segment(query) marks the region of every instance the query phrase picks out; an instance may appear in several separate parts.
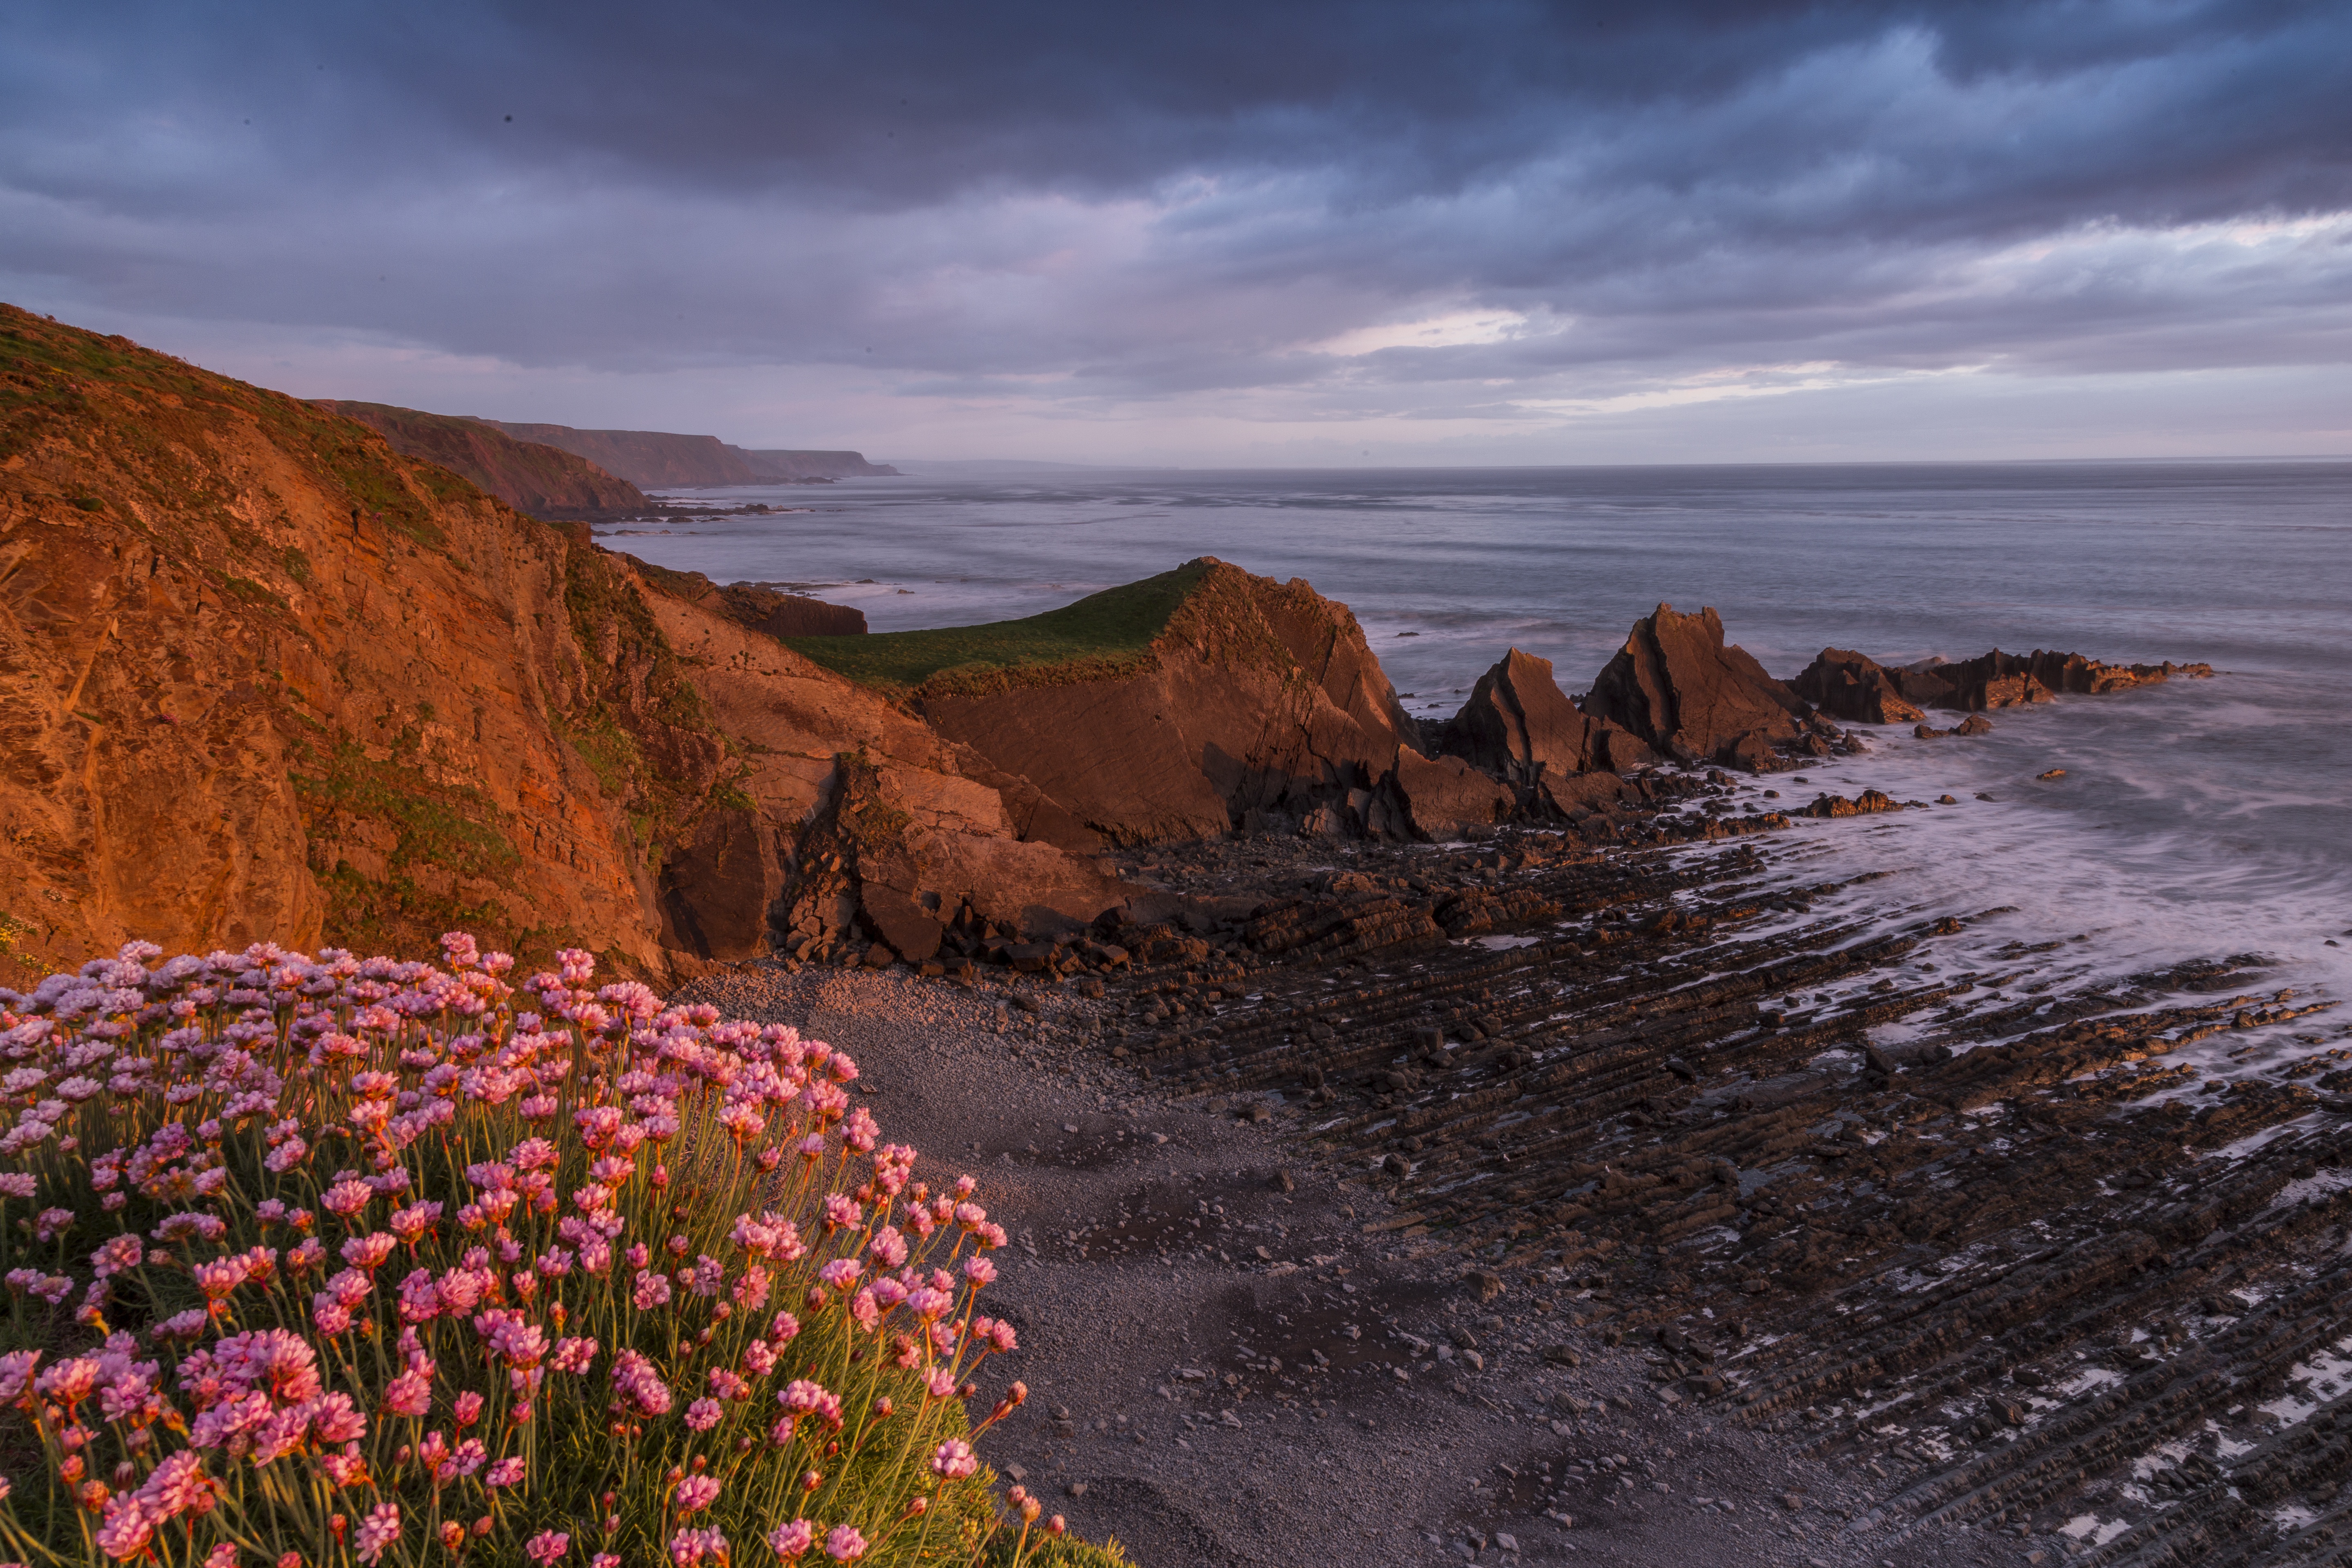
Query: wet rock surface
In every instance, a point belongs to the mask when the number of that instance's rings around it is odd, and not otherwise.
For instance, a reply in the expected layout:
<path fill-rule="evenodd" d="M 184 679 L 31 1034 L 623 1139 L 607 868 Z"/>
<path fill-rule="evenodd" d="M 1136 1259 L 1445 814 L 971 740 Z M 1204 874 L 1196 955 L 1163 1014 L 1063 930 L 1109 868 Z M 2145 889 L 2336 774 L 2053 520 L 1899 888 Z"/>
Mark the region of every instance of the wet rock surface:
<path fill-rule="evenodd" d="M 2070 980 L 2062 942 L 1990 944 L 2006 910 L 1931 920 L 1869 907 L 1867 885 L 1775 874 L 1770 826 L 1736 837 L 1747 787 L 1721 774 L 1653 777 L 1647 801 L 1569 828 L 1431 847 L 1238 837 L 1138 855 L 1119 868 L 1136 879 L 1244 909 L 1199 931 L 1143 923 L 1098 930 L 1029 976 L 981 957 L 969 987 L 929 987 L 964 1005 L 1012 989 L 1003 1037 L 1121 1117 L 1104 1149 L 1145 1155 L 1117 1200 L 1031 1237 L 1079 1311 L 1108 1260 L 1156 1299 L 1190 1267 L 1230 1271 L 1231 1296 L 1139 1394 L 1173 1424 L 1117 1468 L 1081 1421 L 1053 1457 L 1089 1484 L 1072 1518 L 1155 1547 L 1145 1561 L 1248 1561 L 1305 1525 L 1297 1498 L 1382 1519 L 1360 1560 L 1601 1561 L 2293 1563 L 2337 1560 L 2352 1523 L 2336 1493 L 2352 1476 L 2347 1225 L 2352 1222 L 2352 1036 L 2323 1003 L 2265 986 L 2259 959 L 2214 955 L 2105 984 Z M 2272 1070 L 2205 1077 L 2227 1041 L 2287 1033 L 2299 1047 Z M 1159 1132 L 1199 1151 L 1198 1182 L 1155 1188 L 1145 1173 Z"/>

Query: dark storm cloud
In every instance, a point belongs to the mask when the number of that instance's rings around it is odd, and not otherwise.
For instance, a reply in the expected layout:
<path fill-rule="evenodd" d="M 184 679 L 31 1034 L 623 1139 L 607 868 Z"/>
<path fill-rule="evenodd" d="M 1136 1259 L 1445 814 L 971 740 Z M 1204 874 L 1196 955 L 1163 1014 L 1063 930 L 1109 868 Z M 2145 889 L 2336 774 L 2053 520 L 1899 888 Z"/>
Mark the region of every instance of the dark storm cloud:
<path fill-rule="evenodd" d="M 2341 4 L 1610 5 L 1240 5 L 50 6 L 19 22 L 0 67 L 0 282 L 123 313 L 364 332 L 454 353 L 623 369 L 838 362 L 903 373 L 909 395 L 1017 395 L 1075 405 L 1248 389 L 1286 395 L 1311 417 L 1492 413 L 1520 396 L 1606 398 L 1713 366 L 1827 362 L 1896 372 L 1987 363 L 2076 372 L 2343 361 L 2352 265 L 2341 223 L 2352 197 L 2352 14 Z M 1495 341 L 1318 350 L 1367 325 L 1486 310 L 1516 317 Z"/>

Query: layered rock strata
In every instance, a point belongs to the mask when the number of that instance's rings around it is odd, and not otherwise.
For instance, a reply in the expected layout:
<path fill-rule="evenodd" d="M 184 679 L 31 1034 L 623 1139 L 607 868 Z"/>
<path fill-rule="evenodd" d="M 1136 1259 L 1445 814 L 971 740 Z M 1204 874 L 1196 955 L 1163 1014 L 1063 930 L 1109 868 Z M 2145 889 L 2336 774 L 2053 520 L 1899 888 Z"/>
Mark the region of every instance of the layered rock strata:
<path fill-rule="evenodd" d="M 1683 762 L 1712 761 L 1752 765 L 1800 734 L 1811 709 L 1741 647 L 1726 645 L 1721 619 L 1711 606 L 1692 616 L 1664 605 L 1634 625 L 1623 647 L 1596 679 L 1583 703 L 1584 712 L 1619 726 L 1656 752 Z"/>

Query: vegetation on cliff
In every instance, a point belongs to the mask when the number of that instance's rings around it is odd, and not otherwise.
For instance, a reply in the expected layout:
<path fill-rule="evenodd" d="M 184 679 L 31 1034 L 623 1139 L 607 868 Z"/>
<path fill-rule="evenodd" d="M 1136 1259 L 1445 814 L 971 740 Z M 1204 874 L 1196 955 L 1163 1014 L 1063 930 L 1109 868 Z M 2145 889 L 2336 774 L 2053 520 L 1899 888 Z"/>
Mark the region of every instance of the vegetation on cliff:
<path fill-rule="evenodd" d="M 863 685 L 891 693 L 956 689 L 967 685 L 1001 685 L 1008 679 L 1023 684 L 1106 679 L 1148 668 L 1153 644 L 1208 573 L 1209 563 L 1196 561 L 1167 573 L 1090 595 L 1059 609 L 1019 619 L 972 626 L 839 637 L 790 638 L 788 645 L 809 658 Z"/>

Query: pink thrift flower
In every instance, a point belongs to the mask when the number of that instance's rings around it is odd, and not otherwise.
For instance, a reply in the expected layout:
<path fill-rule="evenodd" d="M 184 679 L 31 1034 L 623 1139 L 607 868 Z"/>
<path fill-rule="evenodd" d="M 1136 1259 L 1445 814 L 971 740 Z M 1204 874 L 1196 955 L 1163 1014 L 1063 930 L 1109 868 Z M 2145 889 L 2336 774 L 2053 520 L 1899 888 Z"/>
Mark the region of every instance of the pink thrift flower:
<path fill-rule="evenodd" d="M 939 1445 L 932 1461 L 932 1468 L 936 1474 L 951 1480 L 968 1478 L 976 1472 L 978 1461 L 970 1445 L 961 1439 L 950 1439 Z"/>
<path fill-rule="evenodd" d="M 338 1215 L 348 1218 L 360 1213 L 375 1195 L 373 1189 L 364 1182 L 354 1180 L 339 1183 L 331 1187 L 321 1197 L 322 1205 Z"/>
<path fill-rule="evenodd" d="M 804 1518 L 778 1527 L 767 1536 L 768 1543 L 780 1558 L 791 1561 L 799 1559 L 814 1543 L 814 1532 L 813 1525 Z"/>
<path fill-rule="evenodd" d="M 838 1562 L 852 1562 L 862 1556 L 866 1550 L 867 1542 L 860 1532 L 853 1526 L 845 1523 L 836 1526 L 828 1534 L 825 1545 L 826 1553 Z"/>
<path fill-rule="evenodd" d="M 680 1479 L 677 1491 L 677 1506 L 681 1516 L 698 1512 L 715 1500 L 720 1491 L 720 1483 L 716 1478 L 706 1475 L 692 1475 Z"/>
<path fill-rule="evenodd" d="M 400 1538 L 402 1526 L 400 1510 L 396 1504 L 382 1503 L 373 1507 L 360 1526 L 357 1535 L 356 1550 L 362 1562 L 372 1564 Z"/>
<path fill-rule="evenodd" d="M 976 1287 L 984 1286 L 993 1281 L 997 1277 L 997 1271 L 993 1264 L 985 1258 L 974 1256 L 965 1258 L 963 1265 L 963 1271 L 968 1280 Z"/>
<path fill-rule="evenodd" d="M 563 1557 L 568 1552 L 570 1542 L 569 1534 L 551 1531 L 544 1531 L 530 1538 L 526 1546 L 526 1553 L 531 1562 L 544 1568 Z"/>
<path fill-rule="evenodd" d="M 511 1456 L 493 1463 L 485 1473 L 485 1486 L 491 1488 L 511 1487 L 520 1482 L 525 1476 L 526 1468 L 523 1459 L 518 1456 Z"/>
<path fill-rule="evenodd" d="M 102 1524 L 96 1538 L 100 1548 L 117 1561 L 129 1561 L 145 1554 L 157 1521 L 135 1498 L 117 1496 L 105 1504 Z"/>
<path fill-rule="evenodd" d="M 478 1392 L 467 1391 L 457 1395 L 453 1405 L 454 1421 L 460 1427 L 469 1426 L 478 1420 L 484 1405 L 484 1398 Z"/>
<path fill-rule="evenodd" d="M 384 1411 L 395 1415 L 414 1418 L 423 1416 L 429 1408 L 431 1394 L 429 1379 L 412 1370 L 400 1374 L 386 1384 L 383 1398 Z"/>
<path fill-rule="evenodd" d="M 377 1232 L 346 1239 L 341 1247 L 341 1255 L 346 1263 L 356 1268 L 372 1270 L 382 1264 L 390 1254 L 396 1243 L 396 1237 L 390 1233 Z"/>
<path fill-rule="evenodd" d="M 715 1426 L 721 1417 L 721 1407 L 717 1400 L 706 1397 L 695 1400 L 688 1408 L 684 1419 L 688 1426 L 697 1431 L 705 1431 Z"/>

